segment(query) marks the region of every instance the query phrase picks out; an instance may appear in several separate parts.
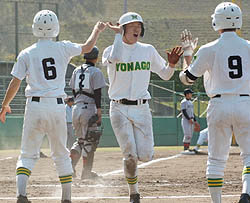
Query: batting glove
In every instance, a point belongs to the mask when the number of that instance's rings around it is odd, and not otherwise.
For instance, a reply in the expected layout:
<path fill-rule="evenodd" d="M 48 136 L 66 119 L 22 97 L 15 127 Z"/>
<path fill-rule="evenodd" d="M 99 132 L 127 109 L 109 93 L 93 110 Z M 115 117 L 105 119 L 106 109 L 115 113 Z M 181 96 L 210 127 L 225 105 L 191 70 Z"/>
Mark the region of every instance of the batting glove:
<path fill-rule="evenodd" d="M 193 53 L 195 48 L 197 47 L 198 42 L 198 38 L 192 39 L 192 35 L 191 32 L 185 29 L 182 33 L 181 36 L 182 50 L 183 48 L 184 52 L 183 55 L 186 56 L 192 56 Z"/>

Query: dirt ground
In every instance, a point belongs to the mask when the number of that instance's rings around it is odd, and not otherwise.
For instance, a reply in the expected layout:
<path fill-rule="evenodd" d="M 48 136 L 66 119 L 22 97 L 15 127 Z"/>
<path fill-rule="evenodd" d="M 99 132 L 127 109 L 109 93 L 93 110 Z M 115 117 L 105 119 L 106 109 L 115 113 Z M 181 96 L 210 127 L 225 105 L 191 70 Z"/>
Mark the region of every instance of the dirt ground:
<path fill-rule="evenodd" d="M 210 202 L 205 175 L 207 157 L 206 148 L 203 147 L 203 153 L 199 155 L 179 155 L 183 147 L 157 147 L 155 150 L 155 162 L 145 166 L 142 165 L 139 171 L 139 187 L 142 198 L 141 203 L 189 203 L 194 202 L 201 203 Z M 128 203 L 128 189 L 123 174 L 121 170 L 123 165 L 121 153 L 118 148 L 99 148 L 96 153 L 94 167 L 94 171 L 104 176 L 96 180 L 88 180 L 80 181 L 81 165 L 81 161 L 77 167 L 77 178 L 73 179 L 72 192 L 72 202 L 76 203 L 80 202 L 87 203 L 92 203 L 96 202 L 101 203 Z M 60 203 L 61 187 L 51 158 L 41 158 L 37 163 L 30 178 L 27 190 L 29 199 L 34 203 Z M 17 150 L 2 150 L 0 154 L 0 202 L 8 203 L 12 203 L 16 202 L 15 195 L 16 195 L 15 178 L 15 166 L 19 151 Z M 239 154 L 239 149 L 233 146 L 230 151 L 230 156 L 225 173 L 225 181 L 223 189 L 223 203 L 236 203 L 239 199 L 241 192 L 241 183 L 242 163 Z M 44 154 L 49 155 L 49 150 L 43 149 Z"/>

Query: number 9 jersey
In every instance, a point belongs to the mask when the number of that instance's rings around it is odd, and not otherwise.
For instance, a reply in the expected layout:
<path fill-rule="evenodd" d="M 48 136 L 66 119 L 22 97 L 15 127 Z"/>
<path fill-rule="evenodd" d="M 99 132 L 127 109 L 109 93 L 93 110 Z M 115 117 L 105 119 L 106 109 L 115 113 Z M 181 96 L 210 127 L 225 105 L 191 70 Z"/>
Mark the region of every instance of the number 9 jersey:
<path fill-rule="evenodd" d="M 11 74 L 18 79 L 22 80 L 26 77 L 27 86 L 25 90 L 25 96 L 28 97 L 34 96 L 45 97 L 61 97 L 65 96 L 64 87 L 65 89 L 65 77 L 67 66 L 73 56 L 76 56 L 81 54 L 82 49 L 80 44 L 73 43 L 69 41 L 63 41 L 57 42 L 50 40 L 44 39 L 40 39 L 38 42 L 27 48 L 21 51 L 13 68 Z"/>
<path fill-rule="evenodd" d="M 204 85 L 209 98 L 219 94 L 223 95 L 226 94 L 236 95 L 239 94 L 250 94 L 250 44 L 245 40 L 241 38 L 234 32 L 225 32 L 221 34 L 220 38 L 201 47 L 194 57 L 192 63 L 188 68 L 188 72 L 191 73 L 192 78 L 195 79 L 204 75 Z"/>

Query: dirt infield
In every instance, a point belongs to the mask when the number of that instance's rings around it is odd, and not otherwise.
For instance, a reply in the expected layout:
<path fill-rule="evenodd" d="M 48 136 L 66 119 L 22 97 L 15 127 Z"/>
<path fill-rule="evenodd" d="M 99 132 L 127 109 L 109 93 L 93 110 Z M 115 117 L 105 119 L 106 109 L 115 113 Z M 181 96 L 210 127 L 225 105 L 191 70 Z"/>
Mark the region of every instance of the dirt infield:
<path fill-rule="evenodd" d="M 142 199 L 141 203 L 189 203 L 194 202 L 201 203 L 210 202 L 206 181 L 205 174 L 207 154 L 203 153 L 199 155 L 180 155 L 182 147 L 156 147 L 154 162 L 145 165 L 141 165 L 139 171 L 139 186 Z M 81 170 L 81 163 L 79 163 L 77 169 L 78 177 L 73 180 L 72 195 L 72 202 L 76 203 L 80 202 L 91 203 L 97 202 L 104 203 L 128 203 L 128 191 L 122 170 L 122 159 L 120 150 L 117 148 L 101 148 L 97 150 L 94 165 L 94 170 L 104 176 L 96 181 L 82 181 L 79 179 Z M 30 178 L 27 190 L 28 196 L 33 203 L 59 203 L 61 192 L 60 185 L 53 162 L 50 158 L 42 158 L 37 163 Z M 0 152 L 0 202 L 7 203 L 16 202 L 15 197 L 16 190 L 15 183 L 15 166 L 19 151 L 9 151 L 5 150 Z M 237 202 L 241 193 L 241 180 L 242 164 L 238 148 L 231 148 L 230 156 L 225 173 L 225 182 L 223 190 L 223 202 L 228 203 Z M 41 150 L 48 155 L 49 151 L 45 149 Z"/>

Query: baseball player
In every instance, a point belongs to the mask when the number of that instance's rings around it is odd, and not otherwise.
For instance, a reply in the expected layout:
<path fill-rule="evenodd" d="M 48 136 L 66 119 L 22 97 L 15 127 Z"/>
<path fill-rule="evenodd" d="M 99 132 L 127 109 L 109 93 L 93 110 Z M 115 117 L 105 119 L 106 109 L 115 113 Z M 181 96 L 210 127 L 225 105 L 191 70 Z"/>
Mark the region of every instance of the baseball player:
<path fill-rule="evenodd" d="M 106 86 L 105 79 L 103 73 L 95 65 L 98 59 L 98 55 L 99 51 L 97 47 L 94 47 L 90 53 L 83 54 L 86 61 L 83 65 L 75 69 L 73 73 L 70 81 L 70 85 L 73 91 L 75 98 L 75 105 L 73 108 L 73 125 L 77 139 L 72 148 L 70 155 L 72 160 L 72 164 L 74 172 L 73 176 L 76 177 L 76 172 L 75 168 L 81 156 L 82 156 L 83 160 L 83 167 L 82 172 L 81 179 L 89 179 L 98 177 L 98 175 L 94 172 L 92 170 L 94 158 L 94 153 L 96 149 L 99 142 L 100 136 L 97 137 L 95 136 L 99 126 L 101 125 L 101 89 Z"/>
<path fill-rule="evenodd" d="M 183 131 L 184 137 L 183 137 L 184 151 L 189 150 L 190 143 L 193 135 L 193 125 L 198 125 L 197 121 L 196 120 L 194 112 L 194 108 L 193 104 L 191 100 L 193 91 L 190 89 L 188 88 L 184 90 L 184 93 L 185 97 L 181 102 L 181 106 L 182 118 L 181 122 Z"/>
<path fill-rule="evenodd" d="M 2 108 L 0 114 L 0 121 L 4 123 L 5 119 L 6 113 L 11 113 L 10 103 L 15 96 L 20 86 L 22 80 L 26 77 L 27 86 L 25 92 L 27 98 L 24 119 L 21 148 L 21 154 L 18 159 L 16 168 L 17 192 L 17 203 L 30 203 L 26 196 L 26 190 L 28 179 L 35 164 L 39 157 L 40 148 L 44 135 L 47 135 L 50 143 L 51 155 L 56 167 L 62 187 L 62 203 L 71 203 L 71 185 L 73 172 L 69 156 L 69 152 L 66 147 L 67 132 L 66 129 L 66 116 L 65 107 L 62 100 L 66 96 L 64 90 L 66 69 L 71 57 L 79 55 L 90 51 L 95 44 L 100 32 L 105 29 L 106 25 L 105 23 L 98 22 L 95 26 L 88 40 L 83 44 L 78 44 L 67 41 L 53 42 L 52 38 L 56 37 L 59 33 L 59 23 L 56 14 L 49 10 L 41 10 L 35 15 L 32 26 L 33 34 L 39 39 L 36 43 L 25 49 L 18 56 L 17 61 L 14 65 L 11 73 L 13 76 L 8 88 L 4 99 L 2 103 Z"/>
<path fill-rule="evenodd" d="M 107 47 L 104 51 L 102 61 L 107 68 L 108 76 L 110 85 L 109 88 L 109 96 L 111 100 L 110 109 L 110 114 L 111 124 L 118 142 L 122 151 L 124 159 L 124 172 L 129 188 L 130 202 L 136 203 L 140 202 L 140 196 L 138 188 L 137 173 L 137 160 L 146 162 L 152 160 L 154 152 L 153 145 L 154 147 L 152 125 L 152 119 L 149 107 L 148 100 L 151 98 L 148 89 L 151 72 L 156 72 L 163 80 L 169 80 L 172 76 L 174 72 L 174 68 L 183 52 L 180 47 L 174 48 L 171 53 L 167 53 L 169 64 L 161 57 L 152 45 L 138 42 L 138 41 L 144 34 L 144 26 L 142 18 L 139 14 L 132 12 L 128 12 L 121 16 L 119 20 L 119 25 L 115 26 L 107 22 L 108 27 L 112 29 L 116 33 L 113 45 Z"/>
<path fill-rule="evenodd" d="M 76 138 L 73 133 L 72 116 L 72 107 L 74 103 L 74 98 L 72 97 L 67 97 L 65 100 L 66 106 L 65 104 L 66 108 L 66 115 L 67 131 L 67 145 L 66 145 L 69 150 L 70 150 L 73 145 L 74 141 L 75 143 Z"/>
<path fill-rule="evenodd" d="M 250 113 L 249 109 L 250 103 L 250 71 L 249 67 L 250 59 L 250 43 L 237 35 L 236 30 L 241 28 L 242 24 L 242 14 L 241 10 L 237 5 L 230 2 L 223 2 L 216 7 L 212 19 L 212 25 L 214 30 L 219 32 L 220 38 L 201 47 L 195 55 L 191 64 L 191 55 L 194 47 L 192 38 L 190 33 L 184 34 L 182 39 L 184 50 L 188 51 L 190 55 L 184 56 L 189 67 L 180 73 L 180 79 L 183 83 L 188 85 L 193 83 L 197 77 L 204 75 L 204 84 L 206 92 L 210 99 L 207 112 L 208 132 L 208 153 L 207 170 L 206 174 L 211 198 L 213 203 L 220 203 L 223 183 L 224 171 L 228 157 L 233 132 L 240 147 L 244 167 L 242 175 L 243 188 L 239 203 L 250 203 L 250 136 Z"/>
<path fill-rule="evenodd" d="M 196 145 L 193 150 L 196 154 L 198 153 L 201 145 L 203 145 L 203 143 L 208 142 L 208 128 L 203 129 L 201 132 L 200 132 L 198 140 Z"/>

